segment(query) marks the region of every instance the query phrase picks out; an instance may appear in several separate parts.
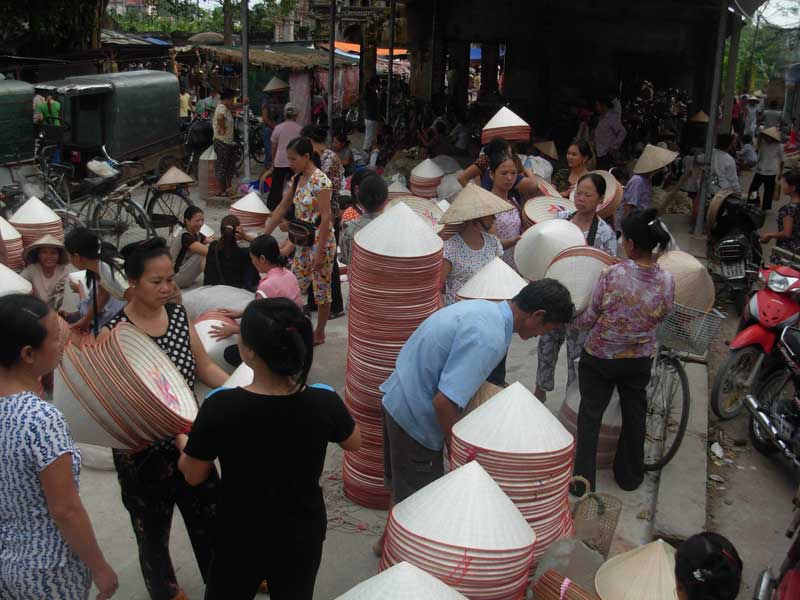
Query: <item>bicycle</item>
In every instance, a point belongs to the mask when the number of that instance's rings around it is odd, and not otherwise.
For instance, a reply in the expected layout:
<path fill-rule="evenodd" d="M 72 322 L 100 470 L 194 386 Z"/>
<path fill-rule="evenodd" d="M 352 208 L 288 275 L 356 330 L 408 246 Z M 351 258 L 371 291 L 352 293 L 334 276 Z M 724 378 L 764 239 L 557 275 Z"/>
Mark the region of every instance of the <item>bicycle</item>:
<path fill-rule="evenodd" d="M 167 228 L 170 233 L 183 222 L 183 216 L 186 209 L 194 204 L 185 185 L 178 185 L 167 188 L 159 188 L 156 184 L 160 178 L 160 174 L 156 173 L 142 176 L 142 183 L 148 185 L 143 206 L 153 229 Z"/>
<path fill-rule="evenodd" d="M 677 452 L 687 429 L 691 397 L 684 363 L 707 364 L 705 356 L 712 340 L 717 337 L 724 315 L 717 310 L 707 313 L 676 304 L 657 330 L 656 335 L 658 345 L 647 391 L 647 407 L 645 449 L 645 470 L 652 471 L 661 469 L 670 462 Z"/>

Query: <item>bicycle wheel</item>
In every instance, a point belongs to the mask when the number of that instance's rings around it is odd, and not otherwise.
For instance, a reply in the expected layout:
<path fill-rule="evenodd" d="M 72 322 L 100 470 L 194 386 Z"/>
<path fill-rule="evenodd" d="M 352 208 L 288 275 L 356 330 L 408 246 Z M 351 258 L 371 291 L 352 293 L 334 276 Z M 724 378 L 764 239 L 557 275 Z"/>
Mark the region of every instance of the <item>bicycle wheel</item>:
<path fill-rule="evenodd" d="M 65 237 L 74 229 L 85 226 L 78 213 L 72 210 L 60 209 L 54 209 L 54 211 L 61 219 Z"/>
<path fill-rule="evenodd" d="M 663 468 L 673 458 L 681 443 L 686 430 L 689 416 L 690 394 L 687 377 L 683 365 L 677 358 L 661 354 L 657 360 L 655 371 L 648 387 L 645 447 L 645 470 L 657 470 Z"/>
<path fill-rule="evenodd" d="M 97 204 L 92 215 L 89 228 L 101 238 L 118 248 L 127 243 L 144 239 L 148 239 L 154 236 L 152 227 L 145 211 L 139 204 L 126 197 L 118 199 L 108 199 Z"/>
<path fill-rule="evenodd" d="M 170 234 L 174 228 L 182 222 L 184 211 L 193 204 L 187 193 L 183 190 L 179 189 L 167 190 L 156 191 L 149 201 L 146 210 L 149 219 L 153 229 L 169 228 Z"/>

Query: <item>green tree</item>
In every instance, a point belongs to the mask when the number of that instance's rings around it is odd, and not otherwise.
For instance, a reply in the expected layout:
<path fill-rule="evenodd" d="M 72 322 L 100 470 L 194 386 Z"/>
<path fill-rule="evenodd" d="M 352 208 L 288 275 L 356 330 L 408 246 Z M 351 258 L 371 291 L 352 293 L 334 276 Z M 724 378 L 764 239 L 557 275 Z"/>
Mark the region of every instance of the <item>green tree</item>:
<path fill-rule="evenodd" d="M 3 3 L 2 25 L 0 29 L 0 41 L 15 46 L 20 53 L 33 56 L 52 55 L 60 53 L 99 47 L 101 22 L 107 6 L 107 0 L 60 0 L 56 2 L 41 0 L 15 0 Z M 15 37 L 20 37 L 23 32 L 25 41 L 20 44 L 15 43 Z"/>

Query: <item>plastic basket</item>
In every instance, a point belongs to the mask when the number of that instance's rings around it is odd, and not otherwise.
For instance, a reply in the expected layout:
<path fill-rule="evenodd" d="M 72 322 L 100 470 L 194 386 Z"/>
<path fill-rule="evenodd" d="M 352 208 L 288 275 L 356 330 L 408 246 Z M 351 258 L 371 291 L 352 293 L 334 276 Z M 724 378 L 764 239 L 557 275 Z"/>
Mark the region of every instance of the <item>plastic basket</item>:
<path fill-rule="evenodd" d="M 704 355 L 713 340 L 717 337 L 723 320 L 726 316 L 715 310 L 709 313 L 700 311 L 677 304 L 675 304 L 672 310 L 656 330 L 656 337 L 659 344 L 676 351 L 700 355 Z"/>

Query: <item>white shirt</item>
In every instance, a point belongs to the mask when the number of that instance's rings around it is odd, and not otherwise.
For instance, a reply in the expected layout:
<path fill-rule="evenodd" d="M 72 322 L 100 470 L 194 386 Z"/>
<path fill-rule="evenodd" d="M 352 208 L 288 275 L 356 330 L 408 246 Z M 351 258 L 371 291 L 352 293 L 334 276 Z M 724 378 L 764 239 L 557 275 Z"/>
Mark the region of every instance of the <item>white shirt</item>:
<path fill-rule="evenodd" d="M 777 176 L 780 172 L 780 167 L 784 157 L 781 143 L 765 140 L 763 135 L 759 145 L 758 160 L 755 167 L 756 174 L 768 176 Z"/>
<path fill-rule="evenodd" d="M 712 156 L 712 170 L 717 176 L 719 180 L 719 185 L 721 189 L 728 189 L 740 192 L 741 188 L 738 176 L 735 160 L 731 155 L 718 149 L 714 149 Z"/>

